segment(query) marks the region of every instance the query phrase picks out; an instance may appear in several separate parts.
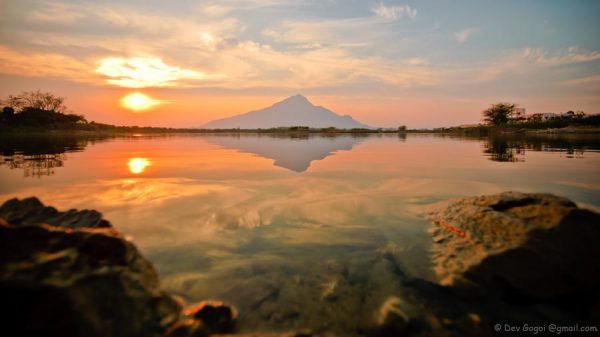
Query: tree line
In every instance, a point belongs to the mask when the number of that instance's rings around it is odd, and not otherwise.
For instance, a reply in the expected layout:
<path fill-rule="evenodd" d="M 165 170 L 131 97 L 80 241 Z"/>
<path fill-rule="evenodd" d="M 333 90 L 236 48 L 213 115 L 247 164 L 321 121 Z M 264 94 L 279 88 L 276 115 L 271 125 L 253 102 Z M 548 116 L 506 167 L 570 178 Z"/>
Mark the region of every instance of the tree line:
<path fill-rule="evenodd" d="M 2 114 L 0 118 L 0 125 L 7 127 L 41 127 L 64 128 L 71 128 L 78 124 L 84 124 L 88 122 L 83 115 L 69 113 L 64 101 L 65 99 L 48 92 L 38 91 L 25 91 L 16 95 L 9 95 L 7 98 L 0 101 L 0 106 L 2 106 Z"/>
<path fill-rule="evenodd" d="M 516 116 L 517 105 L 513 103 L 497 103 L 492 105 L 487 109 L 482 112 L 485 123 L 491 126 L 507 126 L 511 125 L 539 127 L 564 127 L 570 125 L 600 125 L 600 115 L 587 115 L 582 111 L 570 111 L 560 114 L 549 114 L 549 117 L 544 116 L 545 114 L 536 113 L 527 117 L 523 116 Z"/>

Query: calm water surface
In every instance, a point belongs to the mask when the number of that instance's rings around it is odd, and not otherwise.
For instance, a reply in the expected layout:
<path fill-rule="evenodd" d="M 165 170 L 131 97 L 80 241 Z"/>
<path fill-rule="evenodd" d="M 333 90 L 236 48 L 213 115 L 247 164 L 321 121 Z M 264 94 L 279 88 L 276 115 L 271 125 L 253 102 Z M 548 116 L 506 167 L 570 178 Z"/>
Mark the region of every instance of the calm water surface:
<path fill-rule="evenodd" d="M 467 138 L 433 135 L 399 135 L 281 137 L 248 135 L 186 135 L 159 137 L 129 137 L 106 139 L 85 139 L 65 137 L 1 138 L 3 156 L 0 160 L 0 202 L 13 197 L 37 196 L 44 202 L 60 209 L 91 208 L 101 211 L 117 228 L 131 237 L 158 270 L 165 288 L 189 300 L 212 298 L 233 303 L 239 310 L 241 331 L 277 331 L 295 328 L 310 328 L 341 332 L 355 331 L 358 317 L 371 317 L 386 299 L 404 292 L 399 276 L 436 281 L 430 267 L 428 225 L 423 215 L 429 205 L 450 198 L 515 190 L 526 192 L 547 192 L 568 197 L 584 207 L 600 210 L 600 136 Z"/>

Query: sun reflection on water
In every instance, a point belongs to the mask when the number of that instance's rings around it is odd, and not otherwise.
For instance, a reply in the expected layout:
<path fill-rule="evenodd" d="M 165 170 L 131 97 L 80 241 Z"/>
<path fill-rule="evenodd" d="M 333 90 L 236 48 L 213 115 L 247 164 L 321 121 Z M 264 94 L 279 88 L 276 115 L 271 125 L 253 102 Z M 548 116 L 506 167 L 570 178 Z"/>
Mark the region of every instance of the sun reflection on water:
<path fill-rule="evenodd" d="M 131 158 L 128 163 L 128 166 L 131 173 L 136 174 L 140 174 L 144 172 L 147 167 L 151 165 L 150 161 L 146 158 L 141 158 L 137 157 L 135 158 Z"/>

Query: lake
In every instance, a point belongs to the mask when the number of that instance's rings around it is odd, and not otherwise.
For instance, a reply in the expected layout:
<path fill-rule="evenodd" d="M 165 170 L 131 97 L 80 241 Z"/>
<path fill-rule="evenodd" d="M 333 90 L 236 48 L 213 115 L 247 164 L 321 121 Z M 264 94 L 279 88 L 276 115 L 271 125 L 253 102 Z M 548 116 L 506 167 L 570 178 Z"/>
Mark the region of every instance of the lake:
<path fill-rule="evenodd" d="M 131 238 L 158 270 L 164 287 L 187 300 L 218 299 L 235 305 L 239 312 L 239 331 L 269 332 L 303 328 L 319 329 L 351 335 L 359 328 L 360 317 L 371 316 L 388 297 L 408 292 L 400 279 L 407 278 L 436 282 L 430 263 L 428 223 L 424 216 L 431 204 L 458 197 L 496 193 L 504 191 L 545 192 L 567 197 L 586 208 L 600 211 L 600 135 L 507 135 L 499 137 L 471 137 L 431 134 L 311 135 L 231 134 L 191 134 L 187 135 L 82 138 L 70 136 L 0 137 L 2 154 L 0 161 L 0 202 L 15 197 L 37 196 L 46 204 L 62 209 L 97 209 L 117 228 Z"/>

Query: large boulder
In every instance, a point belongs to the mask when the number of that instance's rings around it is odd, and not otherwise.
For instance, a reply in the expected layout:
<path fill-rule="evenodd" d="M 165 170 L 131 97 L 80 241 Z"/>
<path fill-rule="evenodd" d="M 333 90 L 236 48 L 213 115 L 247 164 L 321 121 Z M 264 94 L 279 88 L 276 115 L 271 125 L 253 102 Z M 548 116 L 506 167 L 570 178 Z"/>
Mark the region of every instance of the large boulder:
<path fill-rule="evenodd" d="M 576 310 L 585 310 L 595 304 L 600 286 L 600 215 L 589 210 L 578 208 L 576 204 L 567 199 L 547 194 L 528 194 L 516 192 L 506 192 L 500 194 L 465 198 L 454 201 L 431 212 L 432 226 L 430 230 L 433 239 L 432 256 L 435 272 L 441 284 L 456 287 L 473 285 L 490 292 L 495 292 L 507 300 L 521 303 L 548 302 Z"/>
<path fill-rule="evenodd" d="M 152 266 L 139 252 L 135 246 L 121 235 L 96 211 L 76 211 L 60 212 L 50 207 L 44 207 L 38 199 L 30 198 L 21 201 L 14 199 L 5 203 L 0 209 L 0 320 L 3 335 L 10 336 L 159 336 L 179 319 L 181 307 L 172 297 L 160 288 L 157 274 Z"/>

